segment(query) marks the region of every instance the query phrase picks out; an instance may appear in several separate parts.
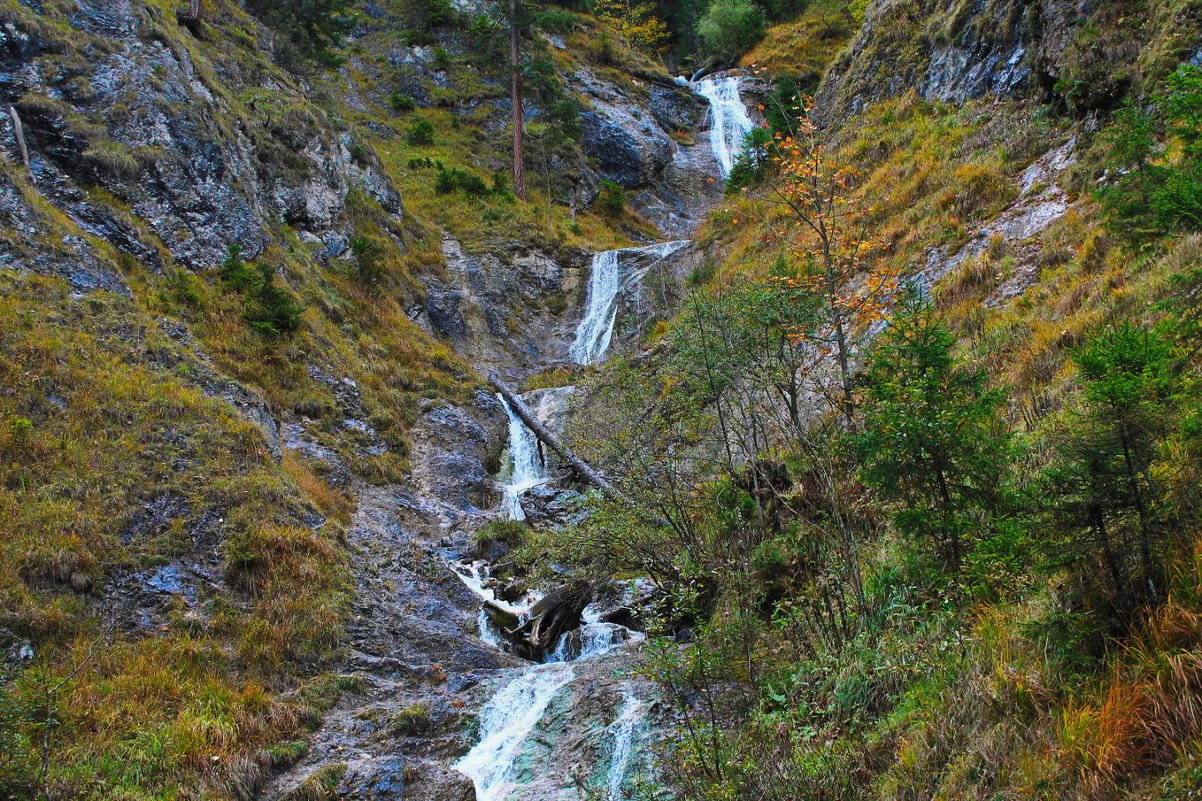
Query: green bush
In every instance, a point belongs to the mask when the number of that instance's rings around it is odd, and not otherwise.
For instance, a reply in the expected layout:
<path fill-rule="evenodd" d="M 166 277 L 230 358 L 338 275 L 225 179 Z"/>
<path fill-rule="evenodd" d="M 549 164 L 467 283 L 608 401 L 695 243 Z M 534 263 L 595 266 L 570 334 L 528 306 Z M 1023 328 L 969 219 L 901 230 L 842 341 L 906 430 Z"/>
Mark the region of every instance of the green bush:
<path fill-rule="evenodd" d="M 1131 237 L 1138 238 L 1180 231 L 1202 230 L 1202 68 L 1184 63 L 1166 82 L 1167 92 L 1146 105 L 1130 102 L 1116 114 L 1101 136 L 1109 150 L 1107 170 L 1119 176 L 1097 191 L 1111 226 Z"/>
<path fill-rule="evenodd" d="M 389 733 L 395 736 L 419 736 L 428 732 L 431 726 L 431 709 L 428 703 L 418 702 L 396 713 L 389 722 Z"/>
<path fill-rule="evenodd" d="M 396 90 L 389 96 L 389 104 L 394 111 L 401 112 L 413 111 L 416 107 L 416 103 L 411 97 L 400 90 Z"/>
<path fill-rule="evenodd" d="M 449 52 L 441 46 L 436 46 L 433 52 L 432 65 L 435 70 L 440 72 L 447 71 L 452 65 L 452 58 Z"/>
<path fill-rule="evenodd" d="M 449 0 L 408 0 L 408 10 L 415 23 L 420 27 L 425 28 L 449 27 L 461 22 L 461 15 Z"/>
<path fill-rule="evenodd" d="M 490 192 L 488 184 L 478 176 L 467 171 L 454 168 L 440 168 L 435 179 L 435 191 L 441 194 L 449 194 L 456 191 L 461 191 L 471 196 L 478 197 L 487 196 Z"/>
<path fill-rule="evenodd" d="M 262 274 L 243 259 L 241 247 L 237 245 L 230 245 L 227 252 L 227 256 L 219 269 L 219 275 L 222 281 L 231 289 L 238 292 L 258 291 L 262 284 Z"/>
<path fill-rule="evenodd" d="M 299 328 L 302 309 L 295 303 L 290 292 L 276 284 L 274 280 L 274 269 L 268 265 L 263 264 L 258 267 L 263 279 L 263 284 L 256 294 L 247 301 L 244 319 L 253 329 L 266 336 L 274 336 L 294 332 Z"/>
<path fill-rule="evenodd" d="M 735 162 L 727 179 L 725 190 L 727 194 L 734 194 L 756 182 L 762 175 L 769 162 L 769 154 L 773 136 L 769 130 L 761 128 L 755 128 L 746 135 L 743 147 Z"/>
<path fill-rule="evenodd" d="M 763 11 L 750 0 L 714 0 L 698 24 L 698 33 L 706 51 L 713 56 L 724 61 L 732 61 L 757 43 L 765 35 L 765 19 Z"/>
<path fill-rule="evenodd" d="M 358 280 L 366 284 L 375 284 L 381 279 L 384 273 L 384 265 L 383 261 L 384 249 L 376 240 L 366 236 L 353 236 L 350 241 L 350 247 L 355 259 Z"/>
<path fill-rule="evenodd" d="M 230 245 L 228 254 L 219 271 L 220 278 L 228 288 L 246 297 L 243 319 L 260 333 L 272 336 L 295 331 L 299 328 L 301 309 L 287 290 L 277 286 L 274 280 L 274 268 L 265 264 L 253 265 L 242 259 L 240 246 Z"/>
<path fill-rule="evenodd" d="M 628 194 L 625 188 L 612 180 L 602 180 L 597 200 L 598 207 L 606 213 L 616 215 L 622 213 L 628 203 Z"/>
<path fill-rule="evenodd" d="M 576 27 L 582 24 L 583 20 L 580 15 L 563 8 L 549 7 L 535 12 L 532 19 L 533 26 L 537 29 L 562 34 L 570 33 Z"/>
<path fill-rule="evenodd" d="M 434 142 L 434 127 L 432 123 L 425 119 L 415 121 L 411 127 L 406 138 L 407 143 L 411 146 L 431 146 Z"/>
<path fill-rule="evenodd" d="M 340 61 L 333 52 L 344 34 L 348 32 L 352 24 L 352 0 L 247 0 L 246 8 L 266 24 L 280 31 L 286 37 L 280 52 L 285 59 L 293 62 L 309 60 L 328 65 L 335 65 Z"/>
<path fill-rule="evenodd" d="M 25 701 L 14 696 L 11 691 L 10 676 L 0 674 L 0 798 L 32 798 L 36 774 L 35 768 L 34 747 L 27 733 L 35 716 Z"/>

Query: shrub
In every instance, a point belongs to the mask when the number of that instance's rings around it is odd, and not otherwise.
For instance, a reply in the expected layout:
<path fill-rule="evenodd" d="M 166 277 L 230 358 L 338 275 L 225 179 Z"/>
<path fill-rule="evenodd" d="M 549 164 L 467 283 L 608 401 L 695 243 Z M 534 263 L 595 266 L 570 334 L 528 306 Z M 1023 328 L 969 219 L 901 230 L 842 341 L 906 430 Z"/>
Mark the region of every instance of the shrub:
<path fill-rule="evenodd" d="M 431 722 L 430 707 L 428 703 L 419 702 L 405 708 L 394 715 L 389 724 L 389 733 L 395 736 L 418 736 L 430 731 Z"/>
<path fill-rule="evenodd" d="M 417 120 L 411 127 L 407 135 L 406 141 L 411 146 L 419 147 L 422 146 L 431 146 L 434 142 L 434 127 L 432 123 L 427 120 Z"/>
<path fill-rule="evenodd" d="M 383 261 L 384 249 L 376 240 L 366 236 L 353 236 L 350 241 L 351 250 L 354 256 L 357 270 L 357 276 L 361 282 L 369 284 L 377 283 L 383 275 L 384 271 Z"/>
<path fill-rule="evenodd" d="M 282 55 L 288 60 L 310 60 L 327 65 L 336 65 L 339 61 L 332 51 L 352 25 L 351 10 L 351 0 L 248 0 L 246 8 L 267 24 L 284 34 L 285 40 Z"/>
<path fill-rule="evenodd" d="M 416 103 L 411 97 L 400 90 L 396 90 L 389 96 L 389 104 L 394 111 L 401 112 L 413 111 L 416 107 Z"/>
<path fill-rule="evenodd" d="M 489 194 L 489 186 L 478 176 L 467 171 L 454 168 L 440 168 L 435 179 L 435 191 L 441 194 L 449 194 L 456 191 L 462 191 L 470 196 L 483 197 Z"/>
<path fill-rule="evenodd" d="M 274 279 L 274 268 L 266 264 L 250 265 L 242 258 L 240 246 L 230 245 L 228 254 L 219 271 L 222 281 L 231 289 L 246 296 L 243 319 L 260 333 L 272 336 L 295 331 L 299 327 L 301 310 L 287 290 L 276 285 Z"/>
<path fill-rule="evenodd" d="M 492 176 L 491 189 L 492 194 L 499 196 L 509 194 L 509 182 L 508 175 L 503 171 L 495 171 Z"/>
<path fill-rule="evenodd" d="M 1109 169 L 1121 176 L 1100 189 L 1098 195 L 1106 210 L 1111 226 L 1135 237 L 1185 230 L 1202 230 L 1202 111 L 1202 68 L 1187 64 L 1180 67 L 1167 81 L 1168 94 L 1154 98 L 1150 108 L 1129 104 L 1118 111 L 1102 136 L 1109 149 Z M 1180 156 L 1168 157 L 1174 148 L 1168 146 L 1157 148 L 1157 132 L 1162 128 L 1169 145 L 1180 144 Z"/>
<path fill-rule="evenodd" d="M 478 530 L 473 536 L 473 543 L 472 554 L 477 557 L 491 560 L 500 558 L 513 549 L 525 544 L 527 537 L 527 528 L 522 522 L 510 520 L 491 521 Z"/>
<path fill-rule="evenodd" d="M 755 128 L 746 135 L 742 149 L 735 162 L 728 177 L 725 190 L 727 194 L 734 194 L 758 181 L 769 161 L 769 153 L 772 142 L 772 135 L 769 130 L 762 128 Z"/>
<path fill-rule="evenodd" d="M 714 0 L 699 23 L 697 31 L 706 50 L 719 59 L 727 61 L 733 60 L 756 44 L 765 35 L 765 19 L 762 10 L 749 0 Z"/>
<path fill-rule="evenodd" d="M 219 270 L 220 279 L 231 289 L 238 292 L 257 291 L 262 285 L 262 273 L 246 262 L 242 257 L 241 247 L 237 245 L 229 245 L 227 255 Z"/>
<path fill-rule="evenodd" d="M 444 48 L 440 46 L 435 48 L 433 52 L 432 65 L 435 70 L 440 72 L 447 71 L 452 65 L 452 59 L 450 53 Z"/>
<path fill-rule="evenodd" d="M 597 200 L 597 204 L 604 212 L 615 215 L 620 214 L 625 208 L 628 201 L 628 194 L 625 188 L 612 180 L 602 180 Z"/>
<path fill-rule="evenodd" d="M 546 31 L 563 34 L 569 33 L 583 22 L 582 18 L 578 14 L 563 8 L 549 7 L 535 12 L 532 19 L 534 27 Z"/>
<path fill-rule="evenodd" d="M 180 305 L 195 307 L 200 305 L 202 298 L 196 286 L 196 280 L 194 276 L 185 270 L 174 270 L 167 275 L 166 280 L 168 297 Z"/>
<path fill-rule="evenodd" d="M 294 301 L 292 296 L 287 290 L 275 285 L 272 267 L 260 264 L 260 268 L 265 282 L 256 297 L 248 302 L 244 318 L 252 327 L 262 334 L 272 336 L 293 332 L 299 328 L 301 309 Z"/>
<path fill-rule="evenodd" d="M 445 27 L 453 25 L 460 21 L 461 15 L 449 0 L 409 0 L 409 9 L 421 27 L 425 28 L 436 27 Z"/>

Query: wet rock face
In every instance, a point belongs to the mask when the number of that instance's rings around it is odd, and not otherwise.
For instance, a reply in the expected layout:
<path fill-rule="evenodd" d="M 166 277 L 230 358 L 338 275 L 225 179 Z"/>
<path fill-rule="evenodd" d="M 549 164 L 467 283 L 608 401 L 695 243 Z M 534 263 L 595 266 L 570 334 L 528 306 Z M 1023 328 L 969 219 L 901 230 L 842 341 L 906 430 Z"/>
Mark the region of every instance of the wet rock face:
<path fill-rule="evenodd" d="M 488 252 L 471 252 L 448 234 L 441 244 L 448 268 L 443 275 L 422 275 L 426 288 L 425 304 L 414 313 L 415 320 L 433 335 L 448 342 L 483 372 L 492 371 L 515 383 L 532 371 L 564 358 L 576 322 L 570 311 L 583 303 L 582 268 L 587 264 L 588 254 L 571 251 L 549 252 L 516 243 L 495 243 Z"/>

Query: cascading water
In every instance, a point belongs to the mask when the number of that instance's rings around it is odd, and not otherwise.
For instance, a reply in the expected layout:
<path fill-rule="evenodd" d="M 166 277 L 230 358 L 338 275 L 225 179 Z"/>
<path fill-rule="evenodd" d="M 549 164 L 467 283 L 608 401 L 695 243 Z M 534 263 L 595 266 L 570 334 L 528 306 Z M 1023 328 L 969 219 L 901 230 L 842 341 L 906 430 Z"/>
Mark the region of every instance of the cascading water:
<path fill-rule="evenodd" d="M 621 250 L 596 253 L 592 258 L 590 279 L 588 287 L 585 315 L 577 330 L 575 339 L 569 351 L 571 359 L 578 364 L 587 364 L 598 360 L 609 347 L 616 315 L 616 298 L 620 288 Z"/>
<path fill-rule="evenodd" d="M 740 89 L 741 80 L 737 75 L 719 78 L 702 80 L 694 84 L 696 91 L 708 101 L 711 111 L 710 144 L 720 169 L 720 176 L 723 180 L 729 175 L 743 147 L 745 137 L 756 126 L 741 98 Z"/>
<path fill-rule="evenodd" d="M 613 623 L 602 622 L 596 608 L 587 608 L 580 629 L 563 635 L 544 663 L 531 665 L 502 683 L 480 712 L 480 740 L 454 767 L 473 780 L 478 801 L 510 801 L 517 798 L 559 799 L 578 798 L 581 794 L 564 786 L 541 792 L 531 789 L 529 772 L 519 768 L 531 748 L 547 747 L 539 727 L 562 693 L 577 690 L 574 685 L 593 680 L 585 666 L 596 660 L 606 675 L 613 675 L 606 660 L 625 644 L 642 640 L 644 635 Z M 613 338 L 619 294 L 652 266 L 688 242 L 669 242 L 647 247 L 602 252 L 593 256 L 584 317 L 579 325 L 568 356 L 579 365 L 603 361 Z M 649 704 L 638 697 L 633 681 L 621 682 L 621 699 L 610 722 L 596 738 L 597 766 L 589 782 L 589 796 L 620 800 L 646 727 L 642 724 Z M 711 105 L 710 145 L 722 179 L 727 177 L 754 123 L 740 99 L 740 78 L 729 77 L 698 81 L 693 86 Z M 535 436 L 505 403 L 509 421 L 509 465 L 502 510 L 509 519 L 524 520 L 526 516 L 521 504 L 522 495 L 551 479 Z M 453 565 L 457 574 L 475 594 L 522 619 L 528 616 L 537 596 L 529 595 L 517 603 L 504 604 L 487 585 L 487 564 L 457 562 Z M 528 404 L 543 423 L 559 412 L 570 388 L 544 391 Z M 487 642 L 500 646 L 482 611 L 481 635 Z M 536 396 L 528 392 L 523 401 Z"/>
<path fill-rule="evenodd" d="M 535 435 L 520 419 L 502 396 L 498 394 L 498 398 L 504 407 L 508 418 L 508 451 L 507 480 L 503 486 L 502 509 L 508 519 L 520 521 L 525 520 L 525 513 L 521 504 L 521 498 L 526 492 L 549 481 L 550 476 Z M 538 391 L 537 402 L 532 404 L 532 410 L 541 421 L 546 422 L 554 415 L 560 412 L 566 398 L 572 391 L 571 387 Z"/>
<path fill-rule="evenodd" d="M 629 248 L 598 253 L 593 256 L 584 317 L 578 327 L 574 341 L 569 351 L 570 358 L 578 364 L 592 364 L 602 360 L 610 347 L 616 320 L 619 293 L 653 265 L 687 244 L 687 241 L 675 241 L 637 248 Z M 645 260 L 650 262 L 641 270 L 625 273 L 623 268 L 626 263 Z"/>
<path fill-rule="evenodd" d="M 512 767 L 523 745 L 556 695 L 576 677 L 573 667 L 566 663 L 547 663 L 531 666 L 504 685 L 489 701 L 480 713 L 480 741 L 454 767 L 474 781 L 477 801 L 502 801 L 511 787 L 508 778 Z"/>
<path fill-rule="evenodd" d="M 612 750 L 607 777 L 608 801 L 620 801 L 636 737 L 647 705 L 637 697 L 630 681 L 623 684 L 623 704 L 615 720 L 608 731 L 613 740 Z"/>

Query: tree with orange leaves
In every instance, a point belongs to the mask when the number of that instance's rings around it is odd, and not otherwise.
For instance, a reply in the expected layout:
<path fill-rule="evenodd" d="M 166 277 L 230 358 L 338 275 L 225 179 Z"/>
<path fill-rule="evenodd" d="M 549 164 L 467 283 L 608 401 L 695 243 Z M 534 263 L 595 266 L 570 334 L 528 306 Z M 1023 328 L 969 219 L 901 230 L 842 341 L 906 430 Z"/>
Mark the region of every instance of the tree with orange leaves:
<path fill-rule="evenodd" d="M 825 307 L 819 327 L 796 331 L 797 343 L 812 343 L 818 356 L 834 355 L 838 368 L 838 387 L 833 391 L 823 390 L 845 420 L 848 428 L 854 430 L 856 406 L 852 378 L 852 355 L 856 340 L 885 317 L 890 299 L 897 293 L 898 271 L 882 258 L 883 247 L 869 236 L 869 211 L 853 193 L 859 175 L 853 166 L 839 162 L 819 139 L 817 127 L 810 116 L 811 99 L 802 97 L 795 129 L 790 133 L 776 135 L 776 173 L 769 181 L 767 198 L 786 212 L 767 221 L 771 231 L 782 240 L 795 268 L 783 279 L 791 288 L 804 290 L 820 297 Z"/>

